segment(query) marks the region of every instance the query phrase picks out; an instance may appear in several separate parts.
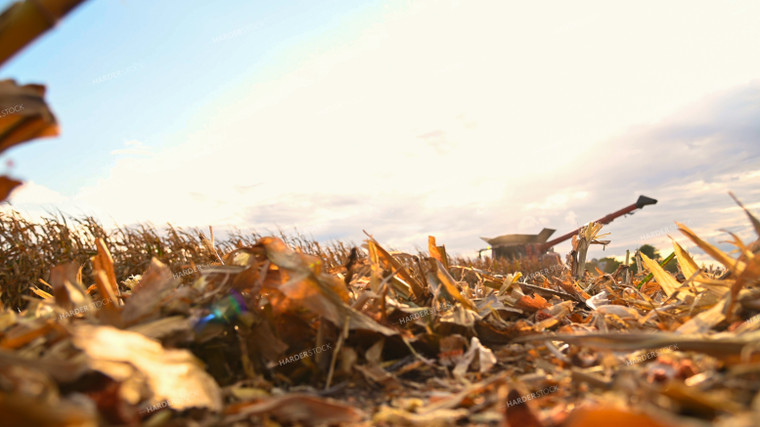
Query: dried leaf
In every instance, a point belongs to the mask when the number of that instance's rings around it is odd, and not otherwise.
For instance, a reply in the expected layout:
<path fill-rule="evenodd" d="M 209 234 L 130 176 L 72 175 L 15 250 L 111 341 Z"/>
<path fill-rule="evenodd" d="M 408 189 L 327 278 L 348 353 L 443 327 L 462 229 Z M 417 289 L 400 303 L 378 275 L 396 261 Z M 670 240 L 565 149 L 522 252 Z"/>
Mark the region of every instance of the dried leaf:
<path fill-rule="evenodd" d="M 372 422 L 376 425 L 385 425 L 415 427 L 453 427 L 458 425 L 457 421 L 462 418 L 468 415 L 468 411 L 464 409 L 453 410 L 449 409 L 440 409 L 426 413 L 420 414 L 409 412 L 401 409 L 382 406 L 379 410 L 373 417 Z"/>
<path fill-rule="evenodd" d="M 13 190 L 15 188 L 22 184 L 22 182 L 5 176 L 0 176 L 0 202 L 5 201 Z"/>
<path fill-rule="evenodd" d="M 158 404 L 165 401 L 172 407 L 179 410 L 195 407 L 202 407 L 217 411 L 222 409 L 221 391 L 212 377 L 205 372 L 203 364 L 188 351 L 183 349 L 164 349 L 161 343 L 136 332 L 124 331 L 108 326 L 96 326 L 83 324 L 73 328 L 73 343 L 87 355 L 91 367 L 119 381 L 124 381 L 129 378 L 137 378 L 124 366 L 133 366 L 144 378 L 144 384 L 134 383 L 133 393 L 139 394 L 140 386 L 147 386 L 152 393 L 150 404 Z M 189 394 L 185 391 L 190 390 L 194 392 Z M 137 397 L 132 393 L 131 398 Z"/>
<path fill-rule="evenodd" d="M 462 306 L 470 310 L 477 312 L 477 309 L 473 303 L 462 295 L 457 288 L 454 280 L 448 272 L 440 262 L 440 261 L 434 259 L 430 259 L 435 269 L 436 277 L 444 287 L 447 293 L 455 300 L 460 302 Z"/>
<path fill-rule="evenodd" d="M 269 415 L 284 423 L 306 423 L 312 425 L 323 425 L 343 423 L 356 423 L 366 416 L 359 410 L 353 407 L 306 395 L 290 394 L 282 396 L 273 397 L 254 402 L 235 405 L 227 411 L 228 416 L 225 421 L 230 423 L 244 420 L 254 416 Z"/>
<path fill-rule="evenodd" d="M 72 262 L 60 265 L 51 269 L 51 277 L 50 282 L 53 288 L 53 294 L 55 298 L 56 304 L 66 310 L 79 309 L 85 307 L 89 307 L 91 301 L 89 297 L 86 293 L 84 287 L 77 279 L 79 268 L 76 263 Z"/>
<path fill-rule="evenodd" d="M 516 305 L 520 308 L 530 311 L 535 311 L 551 307 L 551 305 L 542 296 L 534 294 L 533 298 L 527 295 L 523 295 L 518 301 Z"/>
<path fill-rule="evenodd" d="M 470 366 L 474 364 L 474 369 L 481 373 L 484 373 L 490 370 L 497 361 L 497 360 L 492 351 L 488 348 L 483 346 L 477 337 L 472 337 L 468 351 L 463 355 L 461 359 L 457 364 L 453 371 L 456 376 L 463 376 Z"/>
<path fill-rule="evenodd" d="M 0 117 L 0 153 L 13 146 L 35 138 L 57 136 L 59 132 L 55 118 L 44 100 L 45 87 L 41 85 L 31 84 L 20 86 L 13 80 L 1 80 L 0 85 L 0 106 L 20 106 L 20 111 Z"/>
<path fill-rule="evenodd" d="M 694 276 L 694 274 L 700 270 L 698 266 L 689 253 L 682 248 L 680 244 L 673 240 L 673 246 L 676 258 L 680 269 L 683 274 L 687 278 Z"/>
<path fill-rule="evenodd" d="M 439 261 L 444 267 L 448 272 L 449 268 L 448 260 L 446 255 L 445 246 L 437 246 L 436 241 L 434 236 L 429 236 L 428 238 L 429 242 L 428 242 L 430 257 L 431 257 Z"/>
<path fill-rule="evenodd" d="M 653 275 L 655 279 L 668 297 L 672 296 L 678 289 L 680 285 L 676 279 L 662 268 L 657 262 L 650 259 L 646 254 L 640 253 L 640 255 L 645 266 Z"/>
<path fill-rule="evenodd" d="M 688 334 L 705 333 L 707 332 L 716 325 L 725 320 L 725 311 L 727 307 L 727 302 L 725 299 L 711 308 L 698 314 L 690 319 L 676 330 L 683 334 Z"/>
<path fill-rule="evenodd" d="M 368 246 L 372 248 L 376 252 L 378 259 L 382 261 L 392 268 L 395 273 L 399 275 L 409 287 L 415 298 L 420 298 L 424 293 L 424 287 L 391 255 L 372 238 L 368 239 Z"/>
<path fill-rule="evenodd" d="M 109 298 L 115 307 L 118 303 L 115 296 L 120 292 L 117 284 L 113 266 L 113 258 L 105 243 L 102 238 L 97 238 L 96 243 L 98 251 L 97 255 L 92 257 L 93 269 L 95 271 L 101 271 L 105 274 L 106 282 L 98 285 L 102 298 Z"/>
<path fill-rule="evenodd" d="M 734 272 L 743 270 L 743 263 L 738 262 L 733 259 L 722 251 L 716 248 L 712 245 L 698 237 L 695 233 L 683 224 L 676 222 L 677 225 L 680 231 L 684 234 L 709 255 L 721 263 L 730 271 Z"/>
<path fill-rule="evenodd" d="M 745 213 L 749 219 L 755 231 L 760 239 L 760 220 L 757 219 L 742 203 L 731 191 L 729 194 L 733 199 Z"/>
<path fill-rule="evenodd" d="M 133 291 L 131 297 L 127 300 L 121 313 L 122 321 L 124 326 L 129 326 L 141 321 L 150 320 L 158 316 L 160 307 L 163 299 L 167 293 L 174 289 L 178 282 L 173 276 L 170 269 L 158 260 L 153 258 L 150 265 L 138 284 Z"/>
<path fill-rule="evenodd" d="M 340 327 L 347 318 L 350 330 L 361 329 L 373 331 L 388 336 L 397 335 L 396 331 L 380 324 L 371 318 L 347 305 L 327 286 L 320 281 L 305 275 L 306 276 L 295 277 L 287 283 L 280 286 L 279 290 L 285 294 L 289 299 L 296 301 L 313 312 L 324 317 L 335 325 Z"/>

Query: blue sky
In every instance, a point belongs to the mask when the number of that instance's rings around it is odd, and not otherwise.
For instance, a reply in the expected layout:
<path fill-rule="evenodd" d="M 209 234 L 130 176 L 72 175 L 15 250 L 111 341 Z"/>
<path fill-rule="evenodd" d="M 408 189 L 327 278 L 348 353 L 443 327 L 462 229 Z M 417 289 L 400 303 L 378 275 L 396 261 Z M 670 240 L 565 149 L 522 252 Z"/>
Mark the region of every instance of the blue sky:
<path fill-rule="evenodd" d="M 276 6 L 270 2 L 201 2 L 152 2 L 123 0 L 87 2 L 74 12 L 54 31 L 49 32 L 0 70 L 0 78 L 15 78 L 24 82 L 44 82 L 48 88 L 48 98 L 64 130 L 59 140 L 40 142 L 12 154 L 19 167 L 16 174 L 48 186 L 55 184 L 57 191 L 73 194 L 93 177 L 107 172 L 114 162 L 111 151 L 121 147 L 125 138 L 149 141 L 159 147 L 170 143 L 181 144 L 181 132 L 191 132 L 193 122 L 215 106 L 222 105 L 248 82 L 269 79 L 298 65 L 299 60 L 344 37 L 352 37 L 373 13 L 383 12 L 378 2 L 289 2 Z M 60 158 L 85 159 L 88 167 L 60 167 Z M 12 1 L 3 1 L 4 7 Z"/>
<path fill-rule="evenodd" d="M 677 219 L 718 243 L 726 228 L 752 239 L 748 222 L 725 193 L 731 189 L 758 212 L 760 204 L 760 56 L 760 29 L 753 20 L 760 12 L 754 2 L 737 2 L 727 9 L 716 3 L 639 2 L 635 4 L 483 1 L 184 2 L 129 0 L 87 2 L 51 31 L 0 69 L 0 77 L 48 85 L 48 101 L 61 123 L 62 136 L 17 147 L 2 157 L 15 165 L 7 172 L 28 182 L 11 196 L 12 206 L 33 217 L 53 207 L 75 215 L 85 213 L 124 224 L 143 222 L 266 230 L 296 228 L 317 238 L 362 241 L 362 228 L 399 250 L 426 246 L 426 235 L 434 234 L 454 252 L 470 254 L 485 246 L 480 239 L 510 232 L 533 233 L 545 226 L 563 232 L 634 202 L 640 193 L 659 199 L 659 204 L 608 226 L 613 243 L 605 252 L 595 249 L 591 255 L 618 254 L 647 242 L 666 249 Z"/>

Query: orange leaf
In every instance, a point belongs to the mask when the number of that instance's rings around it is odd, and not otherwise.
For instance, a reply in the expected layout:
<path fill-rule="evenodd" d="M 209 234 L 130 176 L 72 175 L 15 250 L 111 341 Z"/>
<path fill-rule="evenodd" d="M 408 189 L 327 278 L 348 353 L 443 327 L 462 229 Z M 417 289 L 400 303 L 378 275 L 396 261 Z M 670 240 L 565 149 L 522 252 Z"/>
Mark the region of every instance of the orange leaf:
<path fill-rule="evenodd" d="M 102 284 L 97 281 L 102 298 L 108 297 L 112 303 L 116 304 L 116 295 L 119 291 L 115 276 L 113 265 L 113 259 L 110 252 L 106 246 L 102 238 L 98 238 L 96 241 L 98 252 L 96 256 L 90 257 L 93 264 L 93 270 L 96 272 L 101 271 L 105 274 L 106 282 Z"/>
<path fill-rule="evenodd" d="M 634 427 L 667 427 L 671 424 L 665 424 L 653 419 L 648 415 L 641 413 L 630 412 L 630 411 L 613 407 L 599 407 L 595 408 L 579 408 L 570 415 L 565 427 L 592 427 L 597 426 Z"/>
<path fill-rule="evenodd" d="M 370 237 L 368 244 L 371 249 L 376 253 L 379 260 L 393 269 L 404 282 L 408 284 L 415 297 L 421 297 L 424 293 L 424 289 L 421 283 L 413 277 L 405 267 L 400 263 L 389 253 L 377 243 L 375 239 Z"/>
<path fill-rule="evenodd" d="M 0 202 L 4 201 L 10 194 L 13 189 L 22 184 L 22 182 L 13 179 L 6 176 L 0 176 Z"/>
<path fill-rule="evenodd" d="M 518 300 L 517 305 L 518 307 L 533 311 L 536 311 L 540 309 L 552 307 L 543 297 L 534 293 L 534 297 L 526 296 L 528 295 L 523 296 Z"/>
<path fill-rule="evenodd" d="M 431 257 L 437 260 L 442 263 L 444 267 L 445 267 L 448 271 L 449 267 L 444 245 L 438 246 L 436 245 L 436 241 L 434 236 L 429 236 L 429 252 Z"/>
<path fill-rule="evenodd" d="M 13 146 L 35 138 L 54 136 L 58 135 L 59 129 L 55 118 L 44 100 L 45 86 L 32 84 L 20 86 L 14 80 L 1 80 L 0 85 L 0 105 L 14 107 L 12 112 L 4 112 L 0 118 L 0 153 Z"/>

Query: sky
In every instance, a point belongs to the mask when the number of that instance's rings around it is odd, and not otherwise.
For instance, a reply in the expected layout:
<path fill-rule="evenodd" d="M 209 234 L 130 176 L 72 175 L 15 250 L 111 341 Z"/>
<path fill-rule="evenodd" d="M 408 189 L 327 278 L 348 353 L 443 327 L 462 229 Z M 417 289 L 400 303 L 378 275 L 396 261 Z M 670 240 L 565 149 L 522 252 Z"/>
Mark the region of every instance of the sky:
<path fill-rule="evenodd" d="M 647 242 L 670 254 L 670 235 L 705 260 L 678 232 L 673 221 L 679 221 L 726 250 L 727 230 L 754 241 L 751 224 L 726 193 L 732 191 L 758 214 L 760 208 L 760 37 L 758 2 L 685 2 L 337 1 L 197 1 L 93 0 L 73 12 L 55 28 L 0 68 L 0 78 L 47 85 L 47 99 L 61 125 L 61 136 L 15 147 L 0 158 L 5 172 L 27 181 L 1 209 L 16 209 L 31 217 L 56 209 L 71 215 L 93 215 L 107 224 L 150 223 L 263 231 L 296 230 L 321 241 L 342 240 L 362 242 L 365 230 L 383 243 L 398 250 L 424 249 L 431 234 L 452 253 L 470 256 L 488 245 L 479 238 L 511 233 L 536 233 L 546 226 L 561 234 L 635 202 L 642 193 L 660 202 L 604 227 L 612 243 L 605 248 L 593 246 L 589 256 L 620 255 Z M 570 250 L 567 242 L 556 247 L 561 254 Z"/>

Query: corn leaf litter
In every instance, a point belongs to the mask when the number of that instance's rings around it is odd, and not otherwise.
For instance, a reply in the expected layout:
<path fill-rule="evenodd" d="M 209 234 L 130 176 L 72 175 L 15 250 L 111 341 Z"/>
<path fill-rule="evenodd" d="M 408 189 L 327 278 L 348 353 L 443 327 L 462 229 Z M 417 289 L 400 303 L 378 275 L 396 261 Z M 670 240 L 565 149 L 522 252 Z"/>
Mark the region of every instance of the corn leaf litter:
<path fill-rule="evenodd" d="M 312 245 L 293 245 L 275 237 L 261 237 L 249 243 L 241 239 L 222 250 L 223 241 L 202 237 L 197 250 L 214 263 L 176 268 L 153 257 L 129 280 L 119 280 L 123 255 L 110 238 L 94 239 L 84 261 L 49 266 L 49 281 L 28 278 L 27 282 L 51 285 L 32 287 L 23 310 L 0 310 L 0 409 L 10 423 L 42 425 L 126 425 L 194 422 L 203 425 L 489 425 L 570 426 L 614 424 L 640 426 L 755 425 L 760 397 L 760 267 L 756 242 L 747 245 L 733 235 L 737 255 L 725 253 L 680 223 L 681 232 L 726 268 L 724 273 L 701 268 L 679 244 L 673 244 L 683 278 L 672 275 L 644 255 L 643 265 L 655 278 L 639 290 L 625 279 L 624 267 L 611 274 L 574 275 L 567 266 L 543 266 L 516 271 L 497 260 L 484 261 L 451 258 L 431 235 L 427 253 L 410 254 L 388 250 L 370 236 L 364 246 L 331 253 Z M 601 227 L 593 225 L 578 239 L 596 242 Z"/>

